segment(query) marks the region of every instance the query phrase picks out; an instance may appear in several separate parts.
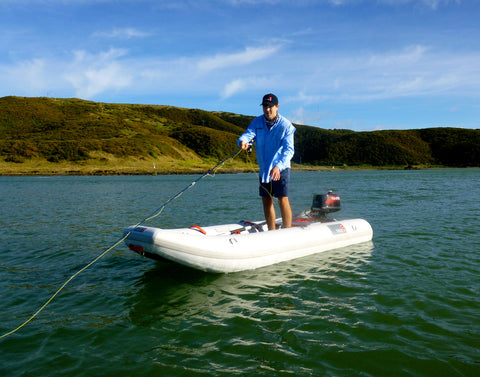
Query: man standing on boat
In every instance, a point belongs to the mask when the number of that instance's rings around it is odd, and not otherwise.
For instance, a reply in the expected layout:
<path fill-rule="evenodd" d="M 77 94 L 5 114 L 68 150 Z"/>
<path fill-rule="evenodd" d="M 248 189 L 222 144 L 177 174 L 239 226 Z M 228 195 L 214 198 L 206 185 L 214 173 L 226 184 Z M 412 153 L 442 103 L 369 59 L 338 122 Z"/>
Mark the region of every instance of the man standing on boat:
<path fill-rule="evenodd" d="M 254 139 L 256 143 L 255 147 L 259 169 L 259 176 L 260 184 L 259 193 L 262 198 L 264 213 L 269 231 L 275 229 L 275 218 L 274 197 L 277 197 L 282 217 L 282 225 L 286 228 L 291 227 L 292 221 L 292 212 L 288 197 L 288 187 L 290 175 L 290 161 L 294 154 L 294 137 L 295 128 L 290 121 L 278 113 L 279 106 L 278 99 L 274 94 L 269 93 L 264 96 L 261 104 L 264 114 L 253 119 L 245 132 L 238 140 L 237 144 L 244 150 L 249 149 L 249 142 Z"/>

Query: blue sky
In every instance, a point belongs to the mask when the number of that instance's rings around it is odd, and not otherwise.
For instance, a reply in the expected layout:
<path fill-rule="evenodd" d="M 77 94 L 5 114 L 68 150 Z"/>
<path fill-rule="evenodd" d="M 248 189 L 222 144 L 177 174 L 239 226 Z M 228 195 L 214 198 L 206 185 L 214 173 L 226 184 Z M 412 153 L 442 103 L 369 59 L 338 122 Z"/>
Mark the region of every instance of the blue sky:
<path fill-rule="evenodd" d="M 0 0 L 0 95 L 64 97 L 75 97 L 99 102 L 157 104 L 252 115 L 261 114 L 260 102 L 263 94 L 273 91 L 280 99 L 280 113 L 294 122 L 330 129 L 341 128 L 354 130 L 405 129 L 448 126 L 480 129 L 480 0 L 197 0 Z"/>

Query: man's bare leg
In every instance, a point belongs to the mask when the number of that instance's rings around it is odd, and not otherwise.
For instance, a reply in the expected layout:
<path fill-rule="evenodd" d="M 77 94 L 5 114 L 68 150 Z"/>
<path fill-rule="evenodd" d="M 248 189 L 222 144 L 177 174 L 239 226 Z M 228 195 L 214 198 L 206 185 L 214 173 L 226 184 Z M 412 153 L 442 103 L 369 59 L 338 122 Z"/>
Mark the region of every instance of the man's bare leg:
<path fill-rule="evenodd" d="M 282 217 L 283 227 L 286 228 L 290 228 L 292 225 L 292 212 L 288 197 L 279 197 L 278 200 Z"/>
<path fill-rule="evenodd" d="M 263 206 L 266 222 L 267 222 L 268 230 L 275 230 L 275 210 L 274 206 L 273 199 L 272 197 L 262 197 Z"/>

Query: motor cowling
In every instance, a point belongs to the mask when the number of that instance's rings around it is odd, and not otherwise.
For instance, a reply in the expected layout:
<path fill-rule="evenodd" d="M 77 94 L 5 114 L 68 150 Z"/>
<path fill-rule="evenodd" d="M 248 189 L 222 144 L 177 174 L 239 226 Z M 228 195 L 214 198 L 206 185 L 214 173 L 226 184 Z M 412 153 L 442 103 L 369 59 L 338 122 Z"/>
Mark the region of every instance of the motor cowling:
<path fill-rule="evenodd" d="M 341 208 L 340 196 L 330 191 L 326 194 L 314 194 L 311 209 L 311 216 L 316 219 L 325 219 L 328 213 L 339 211 Z"/>

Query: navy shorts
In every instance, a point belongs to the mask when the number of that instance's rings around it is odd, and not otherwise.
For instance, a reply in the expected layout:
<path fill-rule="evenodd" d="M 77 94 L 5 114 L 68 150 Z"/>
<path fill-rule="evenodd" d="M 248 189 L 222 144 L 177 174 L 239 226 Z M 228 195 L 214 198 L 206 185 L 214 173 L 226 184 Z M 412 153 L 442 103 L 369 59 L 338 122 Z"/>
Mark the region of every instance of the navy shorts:
<path fill-rule="evenodd" d="M 281 171 L 281 175 L 279 181 L 271 181 L 268 183 L 262 183 L 260 178 L 259 196 L 264 197 L 288 197 L 288 190 L 290 175 L 290 168 L 286 168 L 285 170 Z"/>

